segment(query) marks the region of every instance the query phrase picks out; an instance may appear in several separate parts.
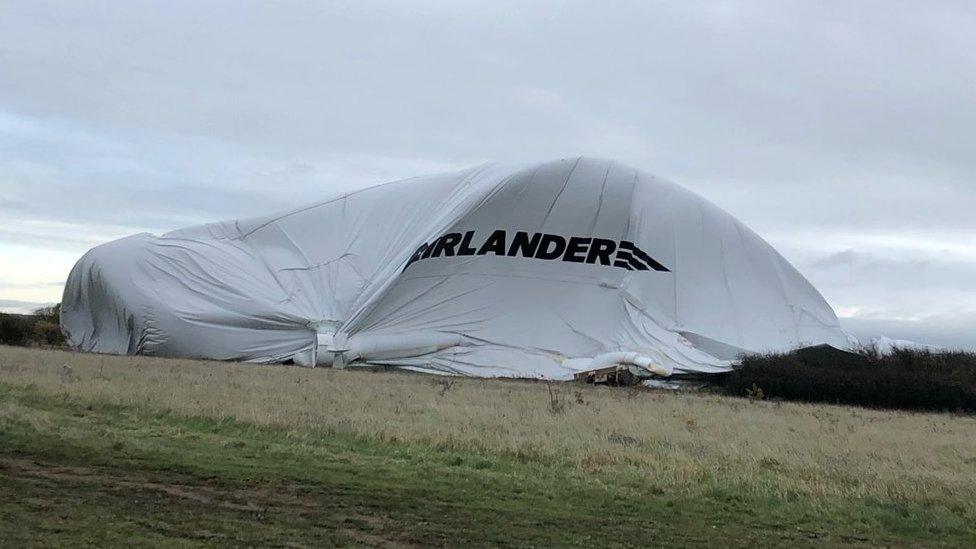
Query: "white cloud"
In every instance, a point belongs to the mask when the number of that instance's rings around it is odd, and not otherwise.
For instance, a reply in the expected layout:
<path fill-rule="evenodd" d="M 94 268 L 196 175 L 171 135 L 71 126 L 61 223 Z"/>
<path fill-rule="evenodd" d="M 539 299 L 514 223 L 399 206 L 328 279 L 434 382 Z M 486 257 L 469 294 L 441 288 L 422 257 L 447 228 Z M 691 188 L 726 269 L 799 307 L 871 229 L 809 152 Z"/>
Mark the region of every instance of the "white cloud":
<path fill-rule="evenodd" d="M 60 301 L 64 281 L 71 268 L 80 256 L 80 253 L 59 252 L 3 243 L 0 247 L 0 299 L 46 303 Z"/>

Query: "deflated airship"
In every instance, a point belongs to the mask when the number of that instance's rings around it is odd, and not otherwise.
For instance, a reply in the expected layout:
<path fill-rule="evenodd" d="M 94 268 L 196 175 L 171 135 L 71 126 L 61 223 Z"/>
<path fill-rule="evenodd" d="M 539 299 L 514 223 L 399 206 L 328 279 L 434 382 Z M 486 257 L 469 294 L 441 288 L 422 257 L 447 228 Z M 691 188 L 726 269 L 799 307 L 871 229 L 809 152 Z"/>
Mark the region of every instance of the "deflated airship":
<path fill-rule="evenodd" d="M 617 162 L 583 157 L 523 166 L 483 165 L 453 173 L 425 176 L 369 187 L 280 214 L 201 225 L 156 236 L 143 233 L 95 247 L 80 259 L 69 276 L 62 303 L 62 328 L 71 347 L 92 352 L 333 366 L 381 364 L 428 372 L 487 377 L 571 378 L 575 372 L 609 364 L 633 364 L 657 375 L 727 372 L 737 355 L 823 344 L 846 348 L 849 342 L 830 306 L 812 285 L 771 246 L 729 214 L 682 187 Z"/>

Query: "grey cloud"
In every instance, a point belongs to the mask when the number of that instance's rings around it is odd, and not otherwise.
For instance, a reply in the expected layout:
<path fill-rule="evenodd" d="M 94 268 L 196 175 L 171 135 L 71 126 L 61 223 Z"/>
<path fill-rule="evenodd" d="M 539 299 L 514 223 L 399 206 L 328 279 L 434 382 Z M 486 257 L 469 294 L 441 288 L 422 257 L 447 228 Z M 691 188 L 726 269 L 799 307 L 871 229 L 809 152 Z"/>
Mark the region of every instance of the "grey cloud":
<path fill-rule="evenodd" d="M 887 287 L 927 291 L 937 287 L 942 290 L 955 289 L 966 292 L 972 290 L 971 278 L 976 277 L 976 258 L 971 259 L 957 256 L 947 253 L 943 255 L 927 250 L 923 251 L 903 250 L 898 251 L 896 256 L 850 250 L 845 250 L 805 262 L 797 263 L 802 267 L 806 267 L 810 277 L 844 277 L 866 285 L 878 285 L 880 280 Z"/>
<path fill-rule="evenodd" d="M 47 302 L 31 302 L 15 300 L 0 299 L 0 312 L 4 312 L 18 314 L 28 314 L 40 308 L 49 306 L 54 304 Z"/>
<path fill-rule="evenodd" d="M 0 278 L 0 289 L 15 289 L 30 288 L 45 287 L 62 288 L 65 282 L 64 280 L 58 281 L 40 281 L 28 284 L 11 282 Z"/>
<path fill-rule="evenodd" d="M 852 249 L 847 249 L 839 252 L 832 253 L 809 262 L 811 267 L 819 269 L 828 269 L 838 267 L 850 266 L 861 260 L 861 256 Z"/>
<path fill-rule="evenodd" d="M 924 249 L 883 249 L 861 250 L 847 249 L 798 261 L 797 265 L 837 308 L 844 326 L 860 337 L 883 334 L 892 337 L 927 342 L 956 347 L 976 348 L 976 293 L 973 288 L 976 277 L 976 257 Z"/>

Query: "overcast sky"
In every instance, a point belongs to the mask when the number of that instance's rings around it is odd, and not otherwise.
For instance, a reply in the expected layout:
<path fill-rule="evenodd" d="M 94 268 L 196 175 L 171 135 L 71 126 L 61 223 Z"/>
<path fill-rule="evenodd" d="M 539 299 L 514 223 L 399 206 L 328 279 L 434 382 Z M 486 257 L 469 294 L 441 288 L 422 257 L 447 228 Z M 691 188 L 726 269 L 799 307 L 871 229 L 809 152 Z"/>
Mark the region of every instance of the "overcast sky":
<path fill-rule="evenodd" d="M 273 211 L 371 184 L 491 161 L 520 162 L 581 155 L 616 158 L 689 187 L 737 216 L 771 242 L 819 288 L 848 327 L 858 335 L 882 334 L 954 346 L 976 347 L 976 12 L 973 2 L 787 2 L 470 2 L 304 2 L 31 2 L 0 2 L 0 310 L 22 310 L 59 299 L 68 270 L 85 250 L 104 241 L 143 231 L 159 233 L 182 226 Z"/>

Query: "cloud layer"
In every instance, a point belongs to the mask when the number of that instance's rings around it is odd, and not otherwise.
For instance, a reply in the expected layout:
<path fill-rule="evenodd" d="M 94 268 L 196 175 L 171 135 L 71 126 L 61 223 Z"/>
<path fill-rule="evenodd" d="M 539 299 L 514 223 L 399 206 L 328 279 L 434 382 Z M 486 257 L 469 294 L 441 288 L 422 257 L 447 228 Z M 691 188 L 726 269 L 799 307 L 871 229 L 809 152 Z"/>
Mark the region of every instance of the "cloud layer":
<path fill-rule="evenodd" d="M 976 88 L 976 11 L 969 2 L 912 3 L 732 2 L 693 3 L 487 2 L 458 6 L 440 2 L 166 2 L 19 2 L 0 5 L 0 300 L 54 301 L 72 260 L 96 243 L 140 231 L 160 232 L 180 226 L 280 209 L 365 185 L 492 160 L 522 161 L 583 154 L 616 158 L 682 183 L 729 210 L 770 240 L 818 286 L 843 317 L 916 325 L 960 322 L 976 333 L 976 215 L 976 157 L 972 144 L 976 113 L 971 91 Z"/>

